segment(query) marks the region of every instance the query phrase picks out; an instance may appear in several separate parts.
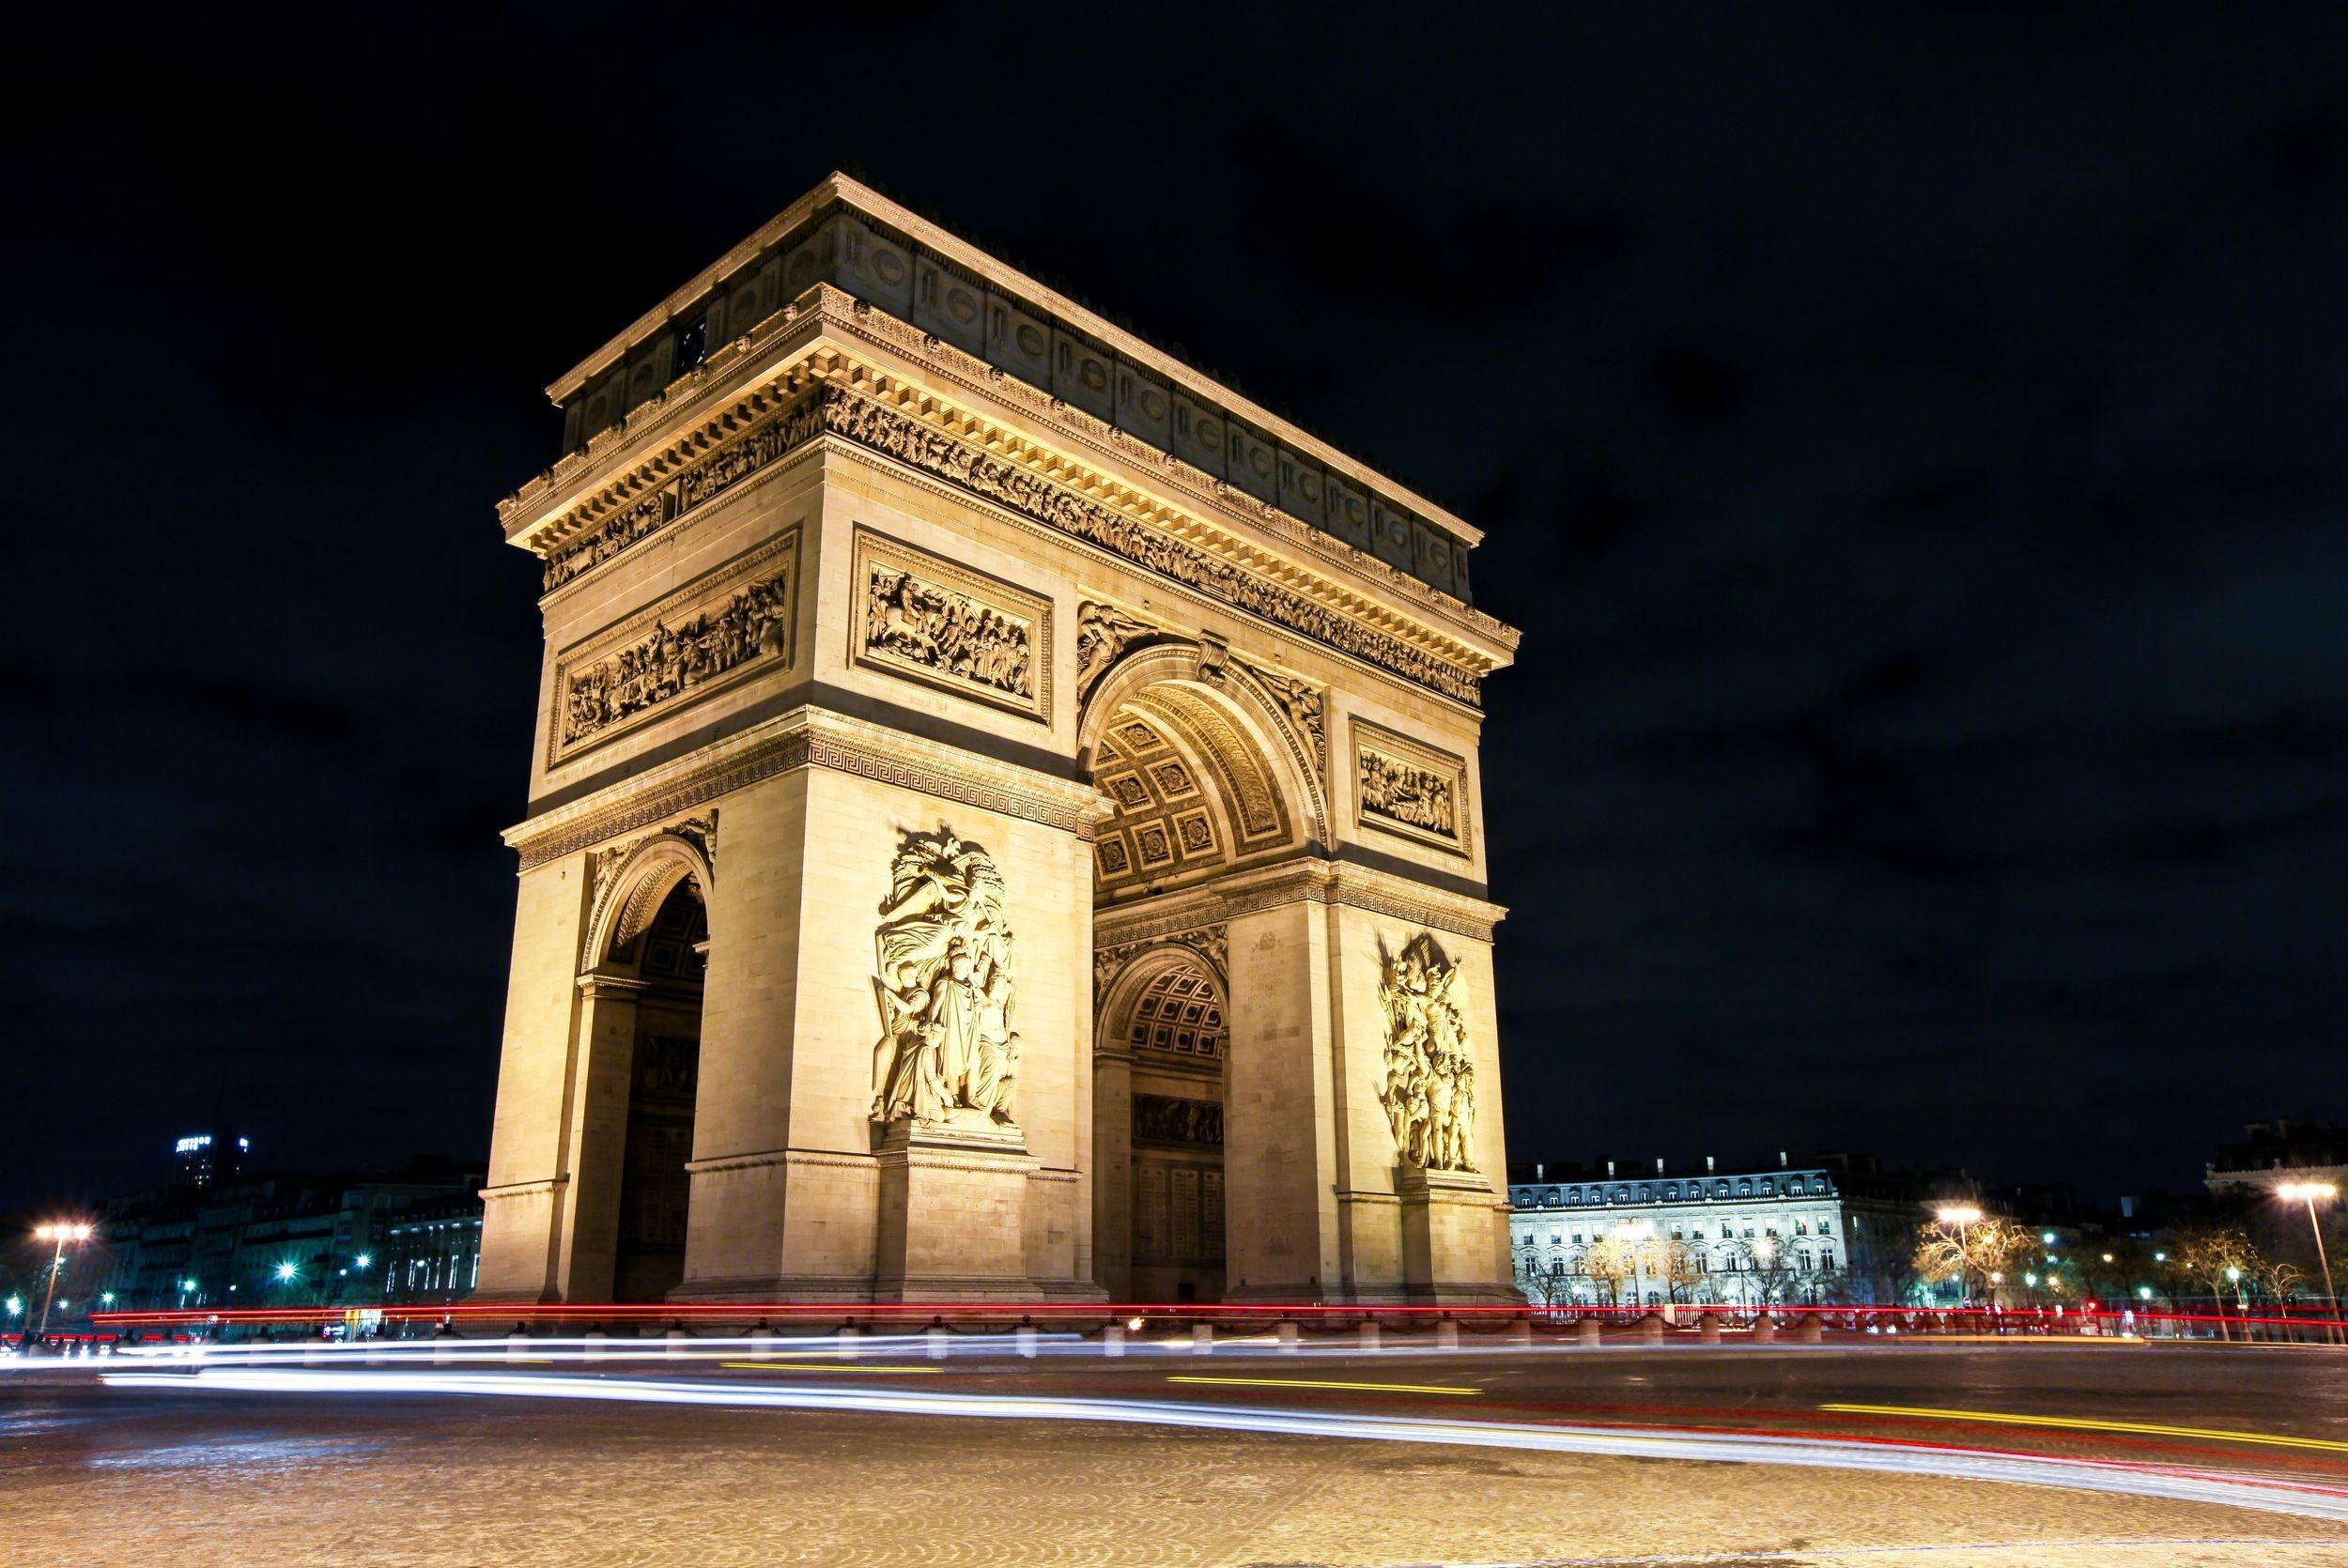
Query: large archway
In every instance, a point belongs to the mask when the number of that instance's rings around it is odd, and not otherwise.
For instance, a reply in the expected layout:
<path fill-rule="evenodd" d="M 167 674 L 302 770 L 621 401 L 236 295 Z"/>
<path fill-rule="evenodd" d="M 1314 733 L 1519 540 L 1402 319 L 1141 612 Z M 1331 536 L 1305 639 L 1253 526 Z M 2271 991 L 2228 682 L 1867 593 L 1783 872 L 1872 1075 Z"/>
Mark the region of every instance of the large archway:
<path fill-rule="evenodd" d="M 1318 739 L 1278 708 L 1266 674 L 1228 661 L 1214 648 L 1173 641 L 1137 651 L 1107 671 L 1089 696 L 1080 753 L 1108 808 L 1094 836 L 1095 976 L 1094 1131 L 1099 1166 L 1095 1191 L 1095 1279 L 1118 1299 L 1218 1302 L 1232 1283 L 1225 1235 L 1232 1179 L 1224 1150 L 1266 1112 L 1261 1096 L 1236 1109 L 1231 1090 L 1230 992 L 1217 915 L 1229 879 L 1307 854 L 1325 834 L 1326 812 L 1315 770 Z M 1145 927 L 1166 933 L 1129 942 L 1119 933 Z"/>

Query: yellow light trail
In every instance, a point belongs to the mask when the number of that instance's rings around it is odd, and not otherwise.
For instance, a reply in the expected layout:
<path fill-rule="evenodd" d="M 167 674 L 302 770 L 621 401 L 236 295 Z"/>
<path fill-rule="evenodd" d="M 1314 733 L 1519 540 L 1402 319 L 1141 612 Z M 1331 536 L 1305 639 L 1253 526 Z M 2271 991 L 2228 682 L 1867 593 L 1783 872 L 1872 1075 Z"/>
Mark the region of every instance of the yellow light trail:
<path fill-rule="evenodd" d="M 2342 1453 L 2348 1453 L 2348 1441 L 2343 1441 L 2224 1429 L 2209 1429 L 2163 1424 L 1953 1409 L 1851 1404 L 1824 1404 L 1818 1407 L 1823 1412 L 1901 1417 L 2176 1437 Z"/>
<path fill-rule="evenodd" d="M 1194 1375 L 1167 1375 L 1170 1383 L 1392 1392 L 1475 1396 L 1482 1392 L 1482 1389 L 1455 1386 L 1363 1382 L 1353 1381 L 1270 1378 Z"/>
<path fill-rule="evenodd" d="M 720 1366 L 727 1369 L 808 1373 L 876 1375 L 914 1375 L 937 1373 L 940 1369 L 928 1366 L 854 1366 L 838 1364 L 777 1361 L 746 1361 L 731 1360 L 719 1362 Z"/>

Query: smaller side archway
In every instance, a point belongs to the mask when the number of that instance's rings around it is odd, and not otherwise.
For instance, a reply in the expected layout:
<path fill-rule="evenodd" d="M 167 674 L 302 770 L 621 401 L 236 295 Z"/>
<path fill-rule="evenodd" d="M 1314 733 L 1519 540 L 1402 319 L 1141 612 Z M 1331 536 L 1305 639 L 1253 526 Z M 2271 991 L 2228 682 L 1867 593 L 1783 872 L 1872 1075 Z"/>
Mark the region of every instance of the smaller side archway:
<path fill-rule="evenodd" d="M 663 832 L 624 852 L 607 852 L 590 920 L 580 979 L 579 1046 L 584 1084 L 576 1141 L 570 1299 L 647 1302 L 665 1299 L 683 1282 L 697 1106 L 703 987 L 710 940 L 710 866 L 699 844 L 677 834 Z"/>
<path fill-rule="evenodd" d="M 1108 982 L 1096 1011 L 1095 1108 L 1097 1276 L 1115 1299 L 1210 1303 L 1222 1299 L 1226 1285 L 1224 1135 L 1228 1000 L 1225 978 L 1202 952 L 1178 942 L 1167 942 L 1135 955 Z"/>

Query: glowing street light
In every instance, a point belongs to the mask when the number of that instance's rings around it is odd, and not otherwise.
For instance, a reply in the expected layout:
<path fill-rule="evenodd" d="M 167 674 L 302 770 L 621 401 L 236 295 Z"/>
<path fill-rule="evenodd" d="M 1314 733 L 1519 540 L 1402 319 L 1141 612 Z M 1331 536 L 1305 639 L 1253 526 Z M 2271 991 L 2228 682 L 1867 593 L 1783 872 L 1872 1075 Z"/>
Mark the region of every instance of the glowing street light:
<path fill-rule="evenodd" d="M 369 1268 L 371 1264 L 371 1254 L 364 1253 L 360 1253 L 354 1259 L 354 1267 L 363 1271 Z"/>
<path fill-rule="evenodd" d="M 290 1283 L 299 1276 L 299 1267 L 293 1260 L 281 1261 L 275 1268 L 275 1277 L 279 1283 Z"/>
<path fill-rule="evenodd" d="M 35 1331 L 37 1339 L 44 1337 L 58 1276 L 62 1270 L 64 1250 L 68 1244 L 86 1242 L 94 1234 L 96 1228 L 88 1222 L 53 1222 L 39 1225 L 34 1233 L 37 1239 L 54 1242 L 54 1250 L 39 1326 Z"/>
<path fill-rule="evenodd" d="M 2331 1183 L 2286 1181 L 2278 1185 L 2275 1191 L 2278 1197 L 2286 1203 L 2303 1203 L 2306 1207 L 2321 1264 L 2335 1327 L 2340 1324 L 2340 1310 L 2316 1211 L 2318 1203 L 2329 1204 L 2339 1197 L 2338 1188 Z"/>

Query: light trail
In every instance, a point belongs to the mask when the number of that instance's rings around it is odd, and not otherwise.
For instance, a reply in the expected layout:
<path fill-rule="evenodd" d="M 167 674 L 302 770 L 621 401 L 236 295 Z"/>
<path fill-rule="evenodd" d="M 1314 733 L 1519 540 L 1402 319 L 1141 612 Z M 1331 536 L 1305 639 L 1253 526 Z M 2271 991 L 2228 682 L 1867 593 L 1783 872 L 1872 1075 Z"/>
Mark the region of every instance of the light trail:
<path fill-rule="evenodd" d="M 110 1372 L 100 1375 L 108 1386 L 197 1392 L 466 1394 L 687 1406 L 1026 1421 L 1077 1422 L 1658 1459 L 1772 1465 L 2045 1486 L 2224 1506 L 2348 1523 L 2348 1490 L 2216 1472 L 1928 1445 L 1880 1445 L 1859 1439 L 1739 1436 L 1679 1430 L 1645 1432 L 1162 1401 L 913 1391 L 909 1390 L 647 1380 L 583 1376 L 246 1367 L 206 1368 L 190 1373 Z"/>
<path fill-rule="evenodd" d="M 1485 1391 L 1478 1388 L 1439 1385 L 1421 1385 L 1358 1381 L 1210 1376 L 1168 1374 L 1166 1380 L 1170 1383 L 1383 1392 L 1476 1396 Z"/>
<path fill-rule="evenodd" d="M 1837 1403 L 1818 1406 L 1822 1412 L 1894 1417 L 1954 1422 L 2189 1438 L 2348 1453 L 2348 1441 L 2224 1429 L 2212 1429 L 2165 1424 L 1930 1407 L 1917 1407 Z"/>
<path fill-rule="evenodd" d="M 943 1369 L 930 1366 L 884 1365 L 867 1366 L 755 1360 L 725 1360 L 718 1363 L 722 1369 L 839 1375 L 887 1376 L 935 1374 Z"/>

